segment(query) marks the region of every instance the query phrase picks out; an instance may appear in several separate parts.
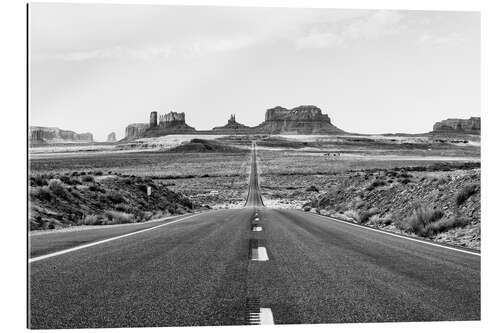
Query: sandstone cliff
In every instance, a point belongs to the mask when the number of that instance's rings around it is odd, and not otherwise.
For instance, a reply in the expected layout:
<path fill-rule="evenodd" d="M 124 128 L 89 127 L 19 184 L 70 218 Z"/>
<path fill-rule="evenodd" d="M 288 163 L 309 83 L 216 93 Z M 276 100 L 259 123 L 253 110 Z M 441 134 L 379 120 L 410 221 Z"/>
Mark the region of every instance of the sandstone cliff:
<path fill-rule="evenodd" d="M 480 134 L 481 127 L 480 124 L 480 117 L 472 117 L 468 119 L 448 119 L 435 123 L 433 127 L 433 132 L 442 132 L 475 134 Z"/>
<path fill-rule="evenodd" d="M 133 139 L 141 137 L 144 133 L 149 127 L 149 123 L 135 123 L 127 126 L 125 132 L 125 139 Z"/>
<path fill-rule="evenodd" d="M 78 143 L 93 142 L 93 135 L 90 133 L 77 133 L 73 131 L 68 130 L 64 130 L 54 127 L 29 126 L 29 141 L 30 145 L 43 144 L 70 143 Z"/>
<path fill-rule="evenodd" d="M 331 121 L 328 115 L 322 113 L 321 109 L 312 105 L 306 105 L 288 109 L 279 106 L 266 110 L 265 121 L 256 128 L 260 131 L 272 134 L 337 134 L 345 132 L 331 124 Z"/>
<path fill-rule="evenodd" d="M 107 142 L 114 142 L 118 141 L 116 139 L 116 134 L 115 132 L 111 132 L 107 137 Z"/>

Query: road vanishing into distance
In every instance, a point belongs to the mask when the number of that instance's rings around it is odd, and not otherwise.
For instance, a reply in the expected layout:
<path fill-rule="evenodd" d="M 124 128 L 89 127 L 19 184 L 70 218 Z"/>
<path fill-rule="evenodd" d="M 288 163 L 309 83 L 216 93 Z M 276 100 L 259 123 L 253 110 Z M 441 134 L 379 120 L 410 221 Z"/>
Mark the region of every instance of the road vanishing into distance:
<path fill-rule="evenodd" d="M 29 321 L 30 328 L 68 328 L 271 324 L 480 320 L 480 255 L 476 253 L 403 237 L 318 215 L 294 210 L 265 208 L 260 194 L 256 151 L 253 147 L 246 207 L 239 209 L 217 210 L 150 223 L 102 228 L 100 236 L 94 231 L 72 231 L 31 236 Z"/>

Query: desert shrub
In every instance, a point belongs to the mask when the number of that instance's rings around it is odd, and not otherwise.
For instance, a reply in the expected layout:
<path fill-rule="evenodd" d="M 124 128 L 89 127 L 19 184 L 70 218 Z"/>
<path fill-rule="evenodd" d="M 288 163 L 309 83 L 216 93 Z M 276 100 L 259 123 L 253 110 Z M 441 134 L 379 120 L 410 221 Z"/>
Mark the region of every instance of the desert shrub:
<path fill-rule="evenodd" d="M 405 185 L 411 182 L 412 181 L 408 178 L 404 178 L 400 180 L 400 183 Z"/>
<path fill-rule="evenodd" d="M 82 183 L 76 178 L 67 176 L 68 175 L 64 175 L 59 177 L 59 179 L 64 183 L 68 185 L 77 185 Z"/>
<path fill-rule="evenodd" d="M 413 177 L 412 175 L 406 172 L 403 172 L 399 174 L 398 177 L 403 178 L 409 178 Z"/>
<path fill-rule="evenodd" d="M 44 175 L 40 175 L 41 174 L 37 175 L 33 175 L 35 176 L 31 177 L 31 181 L 32 185 L 39 186 L 44 186 L 48 184 L 46 177 Z"/>
<path fill-rule="evenodd" d="M 51 179 L 48 183 L 48 187 L 53 194 L 57 196 L 65 198 L 68 194 L 67 190 L 63 184 L 59 179 Z"/>
<path fill-rule="evenodd" d="M 101 171 L 96 171 L 95 170 L 94 175 L 98 176 L 102 176 L 103 174 L 103 172 Z"/>
<path fill-rule="evenodd" d="M 459 227 L 463 227 L 469 224 L 469 220 L 465 218 L 459 217 L 451 217 L 453 218 L 443 219 L 439 220 L 430 224 L 427 229 L 428 229 L 427 233 L 429 237 L 430 236 L 453 229 Z"/>
<path fill-rule="evenodd" d="M 104 193 L 107 191 L 105 189 L 96 184 L 93 184 L 88 187 L 88 188 L 90 191 Z"/>
<path fill-rule="evenodd" d="M 83 224 L 88 225 L 101 225 L 103 222 L 102 218 L 100 216 L 96 215 L 86 215 L 83 220 Z"/>
<path fill-rule="evenodd" d="M 48 186 L 44 186 L 40 187 L 32 188 L 30 191 L 30 195 L 34 198 L 45 201 L 50 201 L 53 197 L 53 195 Z"/>
<path fill-rule="evenodd" d="M 475 184 L 468 184 L 466 185 L 457 193 L 455 199 L 457 207 L 458 206 L 462 205 L 468 198 L 475 194 L 479 190 L 479 186 L 481 186 L 477 183 L 473 183 Z"/>
<path fill-rule="evenodd" d="M 124 202 L 124 199 L 122 195 L 116 192 L 111 192 L 107 194 L 106 193 L 106 198 L 113 203 L 116 204 Z"/>
<path fill-rule="evenodd" d="M 371 208 L 371 209 L 364 211 L 358 214 L 359 218 L 358 221 L 361 223 L 366 223 L 369 219 L 372 216 L 379 213 L 379 210 L 376 208 Z"/>
<path fill-rule="evenodd" d="M 366 202 L 359 198 L 356 198 L 355 203 L 354 201 L 354 206 L 356 209 L 360 209 L 366 205 Z"/>
<path fill-rule="evenodd" d="M 121 212 L 132 213 L 137 212 L 137 209 L 136 209 L 129 205 L 125 203 L 119 203 L 114 206 L 114 208 L 115 210 Z"/>
<path fill-rule="evenodd" d="M 347 217 L 356 220 L 354 221 L 359 221 L 359 215 L 357 211 L 353 210 L 348 210 L 344 212 L 343 215 Z"/>
<path fill-rule="evenodd" d="M 378 187 L 383 186 L 387 184 L 386 181 L 382 180 L 376 179 L 366 188 L 369 192 L 370 191 Z"/>
<path fill-rule="evenodd" d="M 83 182 L 94 182 L 94 177 L 90 175 L 86 175 L 84 174 L 81 179 L 82 179 Z"/>
<path fill-rule="evenodd" d="M 318 188 L 316 186 L 312 185 L 308 187 L 308 189 L 307 187 L 305 191 L 310 192 L 319 192 Z"/>
<path fill-rule="evenodd" d="M 386 226 L 392 223 L 393 222 L 392 217 L 390 214 L 384 217 L 379 216 L 381 215 L 375 214 L 369 218 L 369 222 L 376 225 L 384 225 Z"/>
<path fill-rule="evenodd" d="M 405 220 L 396 223 L 396 226 L 405 231 L 411 232 L 416 234 L 420 236 L 429 236 L 432 229 L 431 229 L 430 225 L 435 222 L 439 221 L 444 215 L 444 211 L 437 209 L 433 209 L 426 207 L 418 207 L 414 212 L 412 216 Z"/>
<path fill-rule="evenodd" d="M 134 221 L 134 216 L 135 215 L 122 212 L 112 210 L 110 211 L 106 211 L 105 213 L 107 218 L 109 222 L 112 222 L 109 224 L 114 224 L 133 223 Z"/>

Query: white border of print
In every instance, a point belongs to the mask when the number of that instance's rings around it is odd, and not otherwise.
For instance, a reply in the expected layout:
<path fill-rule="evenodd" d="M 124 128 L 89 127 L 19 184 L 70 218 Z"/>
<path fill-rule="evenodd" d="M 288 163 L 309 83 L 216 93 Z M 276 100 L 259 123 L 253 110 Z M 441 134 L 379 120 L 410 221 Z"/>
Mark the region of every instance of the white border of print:
<path fill-rule="evenodd" d="M 333 329 L 338 332 L 383 331 L 392 332 L 451 331 L 455 332 L 492 331 L 498 326 L 496 301 L 499 297 L 499 270 L 496 255 L 500 253 L 498 237 L 500 224 L 494 206 L 498 205 L 499 173 L 496 169 L 498 165 L 499 121 L 498 80 L 500 76 L 498 60 L 500 56 L 498 38 L 500 30 L 500 17 L 498 1 L 456 0 L 257 0 L 222 0 L 132 1 L 123 0 L 119 1 L 91 1 L 96 3 L 176 4 L 187 5 L 212 5 L 329 8 L 349 8 L 475 11 L 481 11 L 482 39 L 482 107 L 481 114 L 483 126 L 482 133 L 482 236 L 482 320 L 478 322 L 402 323 L 315 325 L 311 326 L 293 325 L 266 327 L 226 327 L 168 328 L 169 332 L 232 332 L 236 329 L 241 332 L 249 332 L 257 330 L 272 330 L 276 332 L 296 332 L 313 329 L 320 332 L 328 332 Z M 1 307 L 3 331 L 26 331 L 26 178 L 26 12 L 25 1 L 3 0 L 0 5 L 0 31 L 2 43 L 2 54 L 0 64 L 2 97 L 0 101 L 2 122 L 2 189 L 1 193 L 3 236 L 1 243 L 2 265 L 1 285 L 3 289 Z M 125 332 L 131 329 L 103 330 L 84 329 L 78 332 Z M 140 330 L 147 332 L 160 331 L 166 328 L 149 328 Z M 50 2 L 81 3 L 86 1 L 55 1 Z"/>

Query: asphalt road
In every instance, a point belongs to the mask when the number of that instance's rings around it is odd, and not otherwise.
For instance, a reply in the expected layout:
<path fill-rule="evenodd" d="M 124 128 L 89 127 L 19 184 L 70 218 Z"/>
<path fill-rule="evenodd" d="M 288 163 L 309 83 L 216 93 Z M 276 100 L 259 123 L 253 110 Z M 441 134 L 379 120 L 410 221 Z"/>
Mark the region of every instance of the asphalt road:
<path fill-rule="evenodd" d="M 426 244 L 319 216 L 292 210 L 265 209 L 260 198 L 256 158 L 253 152 L 247 207 L 240 209 L 211 211 L 114 240 L 30 263 L 30 323 L 32 328 L 55 328 L 225 325 L 247 324 L 255 309 L 266 308 L 271 310 L 275 324 L 304 323 L 480 320 L 480 258 L 477 254 Z M 252 260 L 255 246 L 265 248 L 268 261 Z M 258 226 L 262 231 L 251 231 Z"/>

